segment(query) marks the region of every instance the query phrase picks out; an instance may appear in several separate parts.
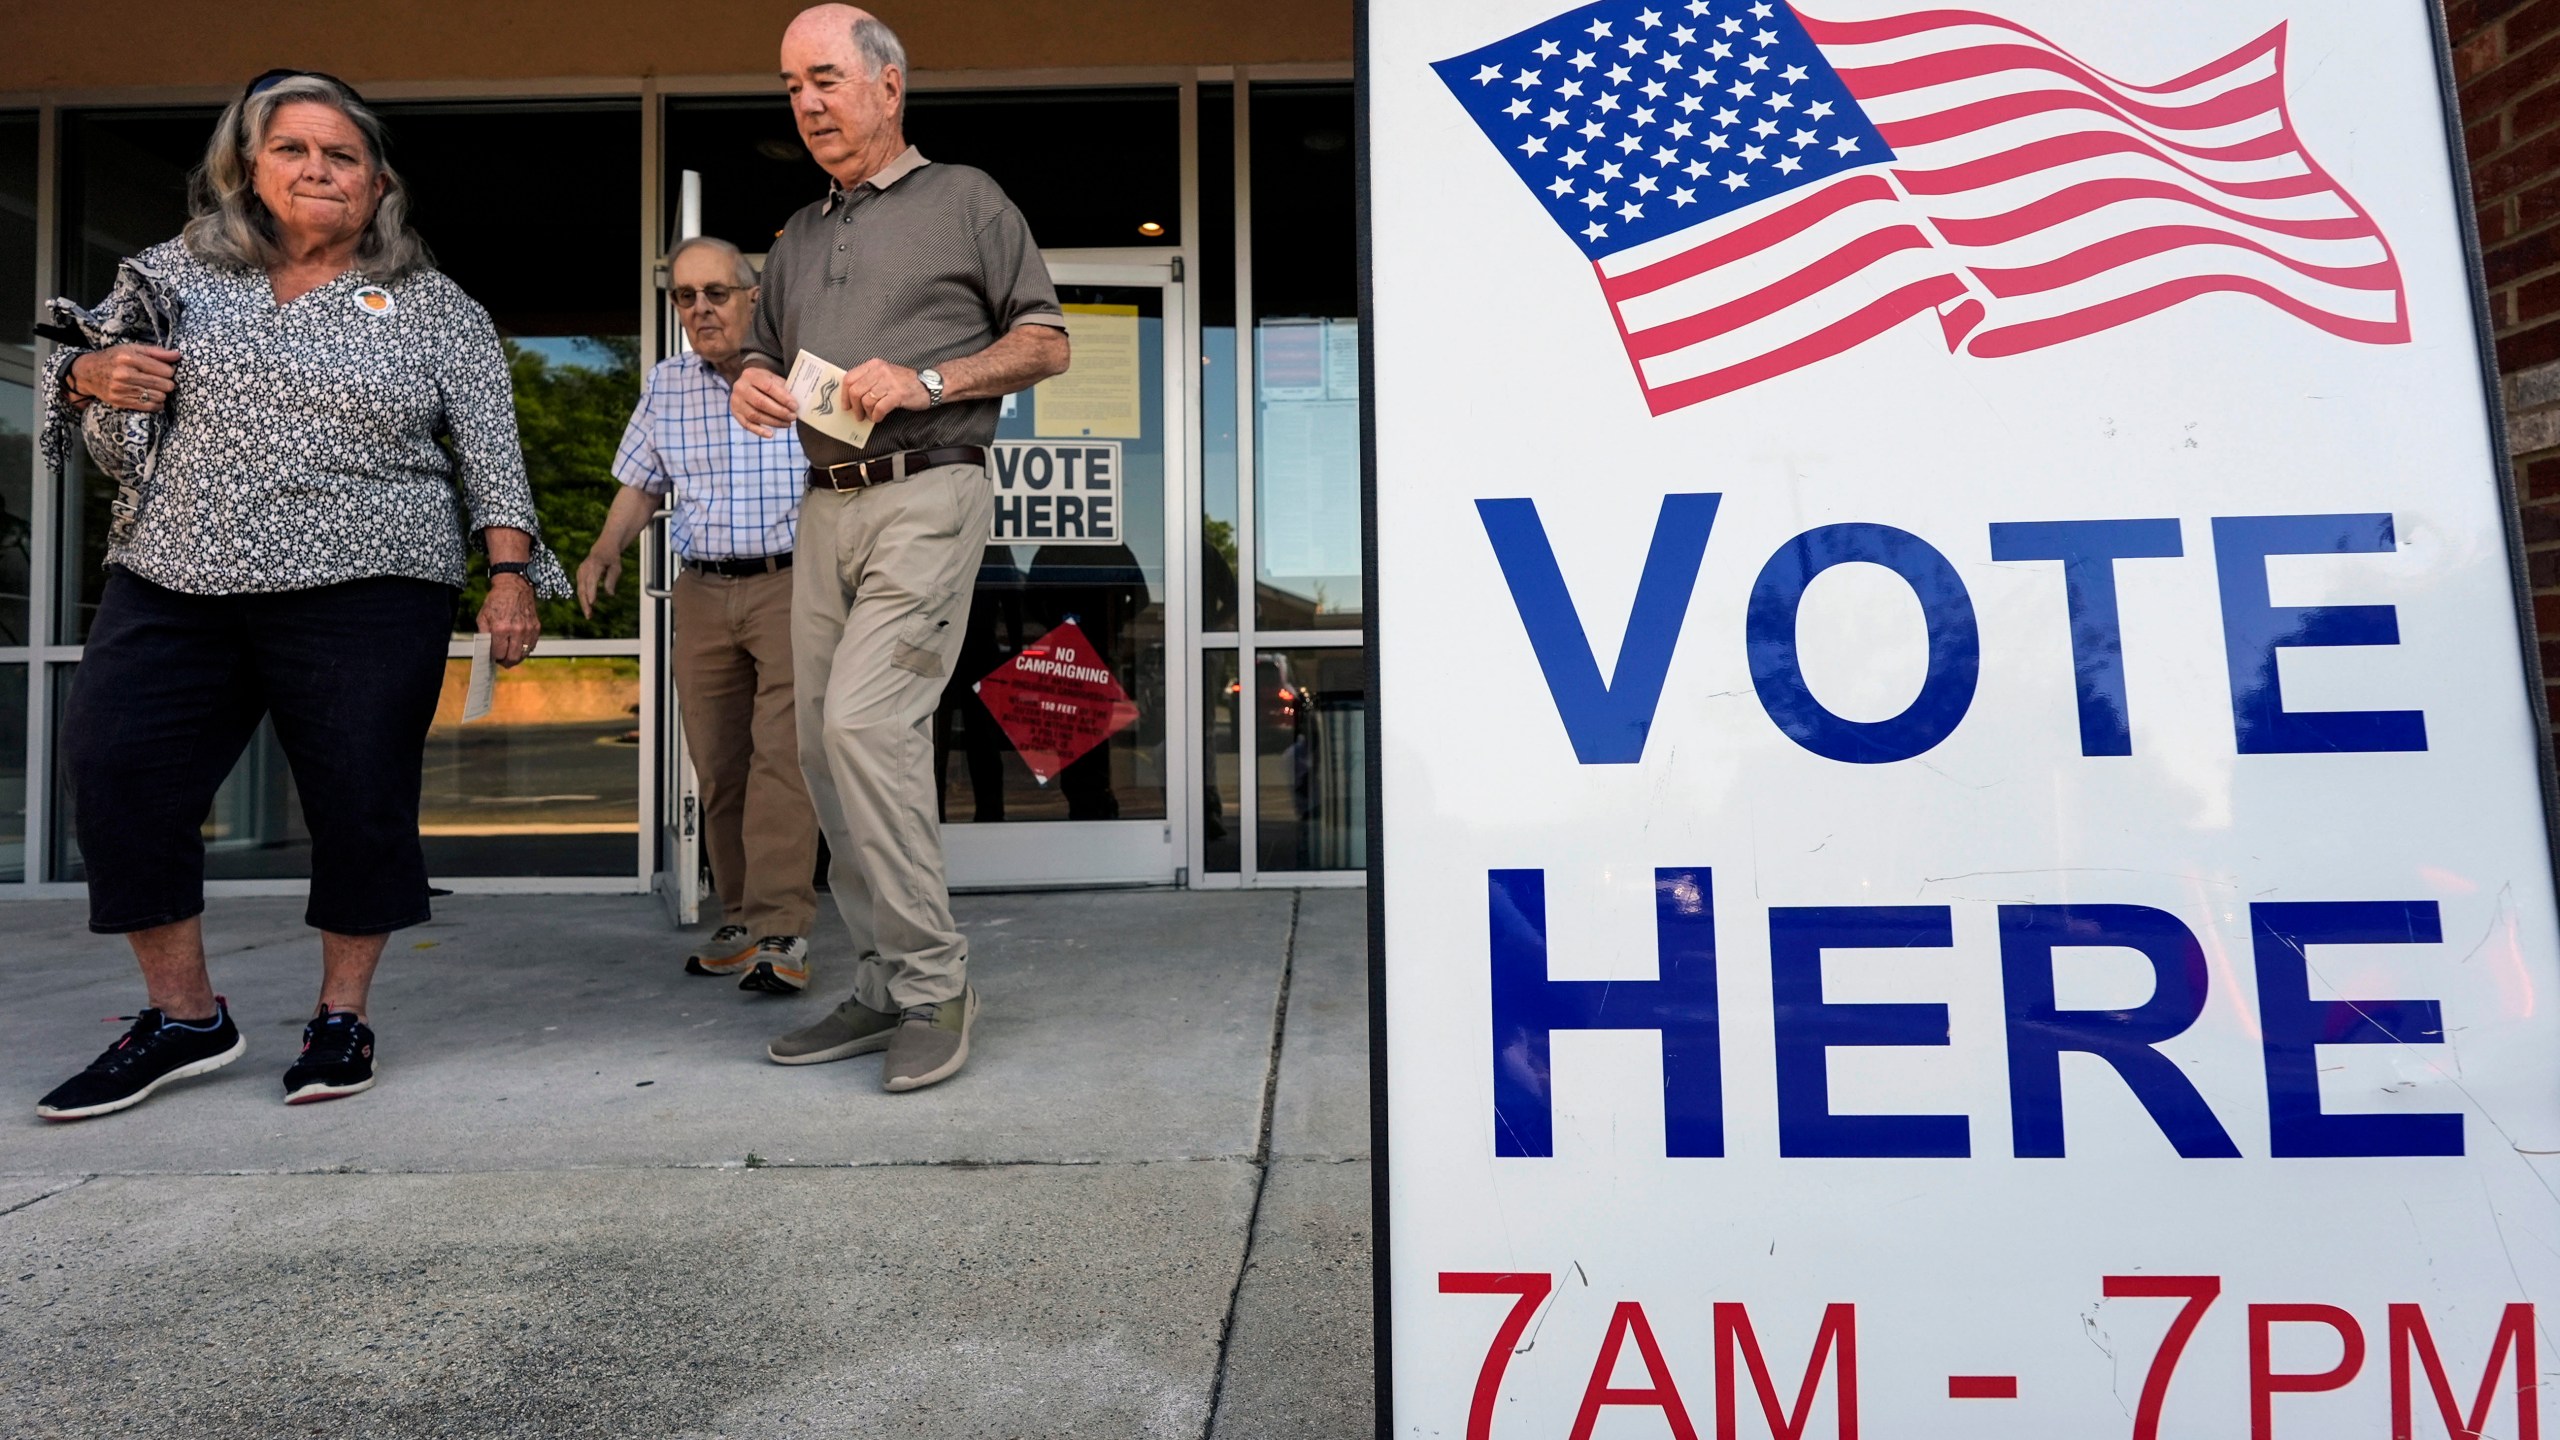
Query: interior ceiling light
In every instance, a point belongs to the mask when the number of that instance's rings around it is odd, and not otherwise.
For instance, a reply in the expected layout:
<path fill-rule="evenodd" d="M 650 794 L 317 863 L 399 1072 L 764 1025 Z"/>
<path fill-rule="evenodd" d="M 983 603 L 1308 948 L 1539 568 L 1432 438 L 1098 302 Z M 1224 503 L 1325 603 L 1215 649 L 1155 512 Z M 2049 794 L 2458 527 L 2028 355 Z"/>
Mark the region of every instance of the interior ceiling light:
<path fill-rule="evenodd" d="M 1140 224 L 1137 229 L 1141 235 L 1148 238 L 1160 238 L 1166 233 L 1165 228 L 1160 222 L 1148 221 Z"/>

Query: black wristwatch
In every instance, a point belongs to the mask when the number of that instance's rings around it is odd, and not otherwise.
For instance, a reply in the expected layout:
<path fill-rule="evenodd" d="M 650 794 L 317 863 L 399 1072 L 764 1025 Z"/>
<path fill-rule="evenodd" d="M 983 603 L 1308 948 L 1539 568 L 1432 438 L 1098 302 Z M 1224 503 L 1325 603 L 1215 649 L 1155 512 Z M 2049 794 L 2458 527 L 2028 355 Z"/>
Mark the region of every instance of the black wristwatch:
<path fill-rule="evenodd" d="M 493 580 L 501 575 L 513 575 L 530 585 L 530 562 L 519 561 L 513 562 L 493 562 L 487 566 L 488 573 Z"/>

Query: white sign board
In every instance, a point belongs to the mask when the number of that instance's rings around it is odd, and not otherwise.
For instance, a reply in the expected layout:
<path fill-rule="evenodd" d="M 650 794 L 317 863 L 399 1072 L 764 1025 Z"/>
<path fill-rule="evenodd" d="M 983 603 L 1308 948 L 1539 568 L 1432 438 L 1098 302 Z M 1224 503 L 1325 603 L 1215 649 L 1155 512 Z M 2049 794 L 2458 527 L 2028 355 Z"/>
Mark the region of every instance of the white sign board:
<path fill-rule="evenodd" d="M 2560 1257 L 2560 935 L 2499 468 L 2429 0 L 1986 0 L 1987 13 L 1881 0 L 1367 1 L 1374 417 L 1392 1434 L 1486 1439 L 2359 1437 L 2536 1434 Z"/>
<path fill-rule="evenodd" d="M 1122 445 L 1112 441 L 999 441 L 990 448 L 988 472 L 994 498 L 990 545 L 1107 546 L 1121 544 Z"/>

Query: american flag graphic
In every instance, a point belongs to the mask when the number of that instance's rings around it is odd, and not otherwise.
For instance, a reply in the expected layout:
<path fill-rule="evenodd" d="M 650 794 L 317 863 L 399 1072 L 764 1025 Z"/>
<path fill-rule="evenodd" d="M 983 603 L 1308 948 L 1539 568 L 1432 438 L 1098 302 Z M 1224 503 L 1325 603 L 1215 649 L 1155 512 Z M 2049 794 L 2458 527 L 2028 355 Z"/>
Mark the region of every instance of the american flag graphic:
<path fill-rule="evenodd" d="M 1828 23 L 1771 0 L 1602 0 L 1433 68 L 1593 265 L 1653 412 L 1662 415 L 1837 356 L 1928 312 L 1953 353 L 1988 358 L 2023 354 L 2109 330 L 2210 293 L 2247 295 L 2340 338 L 2370 344 L 2405 344 L 2411 336 L 2397 258 L 2373 218 L 2310 156 L 2287 110 L 2283 26 L 2164 84 L 2120 82 L 2021 24 L 1980 11 L 1942 10 Z"/>

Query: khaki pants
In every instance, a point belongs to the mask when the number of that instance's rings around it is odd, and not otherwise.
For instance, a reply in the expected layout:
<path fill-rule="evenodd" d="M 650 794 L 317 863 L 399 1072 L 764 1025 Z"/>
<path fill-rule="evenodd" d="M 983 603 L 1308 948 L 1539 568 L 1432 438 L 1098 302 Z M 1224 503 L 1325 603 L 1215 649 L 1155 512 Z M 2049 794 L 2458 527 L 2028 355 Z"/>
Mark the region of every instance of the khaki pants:
<path fill-rule="evenodd" d="M 854 998 L 874 1010 L 889 1011 L 957 999 L 965 985 L 967 946 L 949 914 L 930 723 L 962 643 L 976 576 L 989 535 L 992 499 L 985 472 L 976 466 L 946 466 L 855 493 L 812 490 L 802 508 L 796 555 L 793 616 L 801 763 L 832 854 L 830 886 L 857 950 Z"/>
<path fill-rule="evenodd" d="M 702 796 L 704 843 L 727 923 L 742 925 L 754 936 L 808 936 L 815 917 L 817 821 L 798 761 L 791 629 L 792 576 L 789 571 L 734 577 L 683 571 L 673 584 L 673 656 L 679 705 Z"/>

